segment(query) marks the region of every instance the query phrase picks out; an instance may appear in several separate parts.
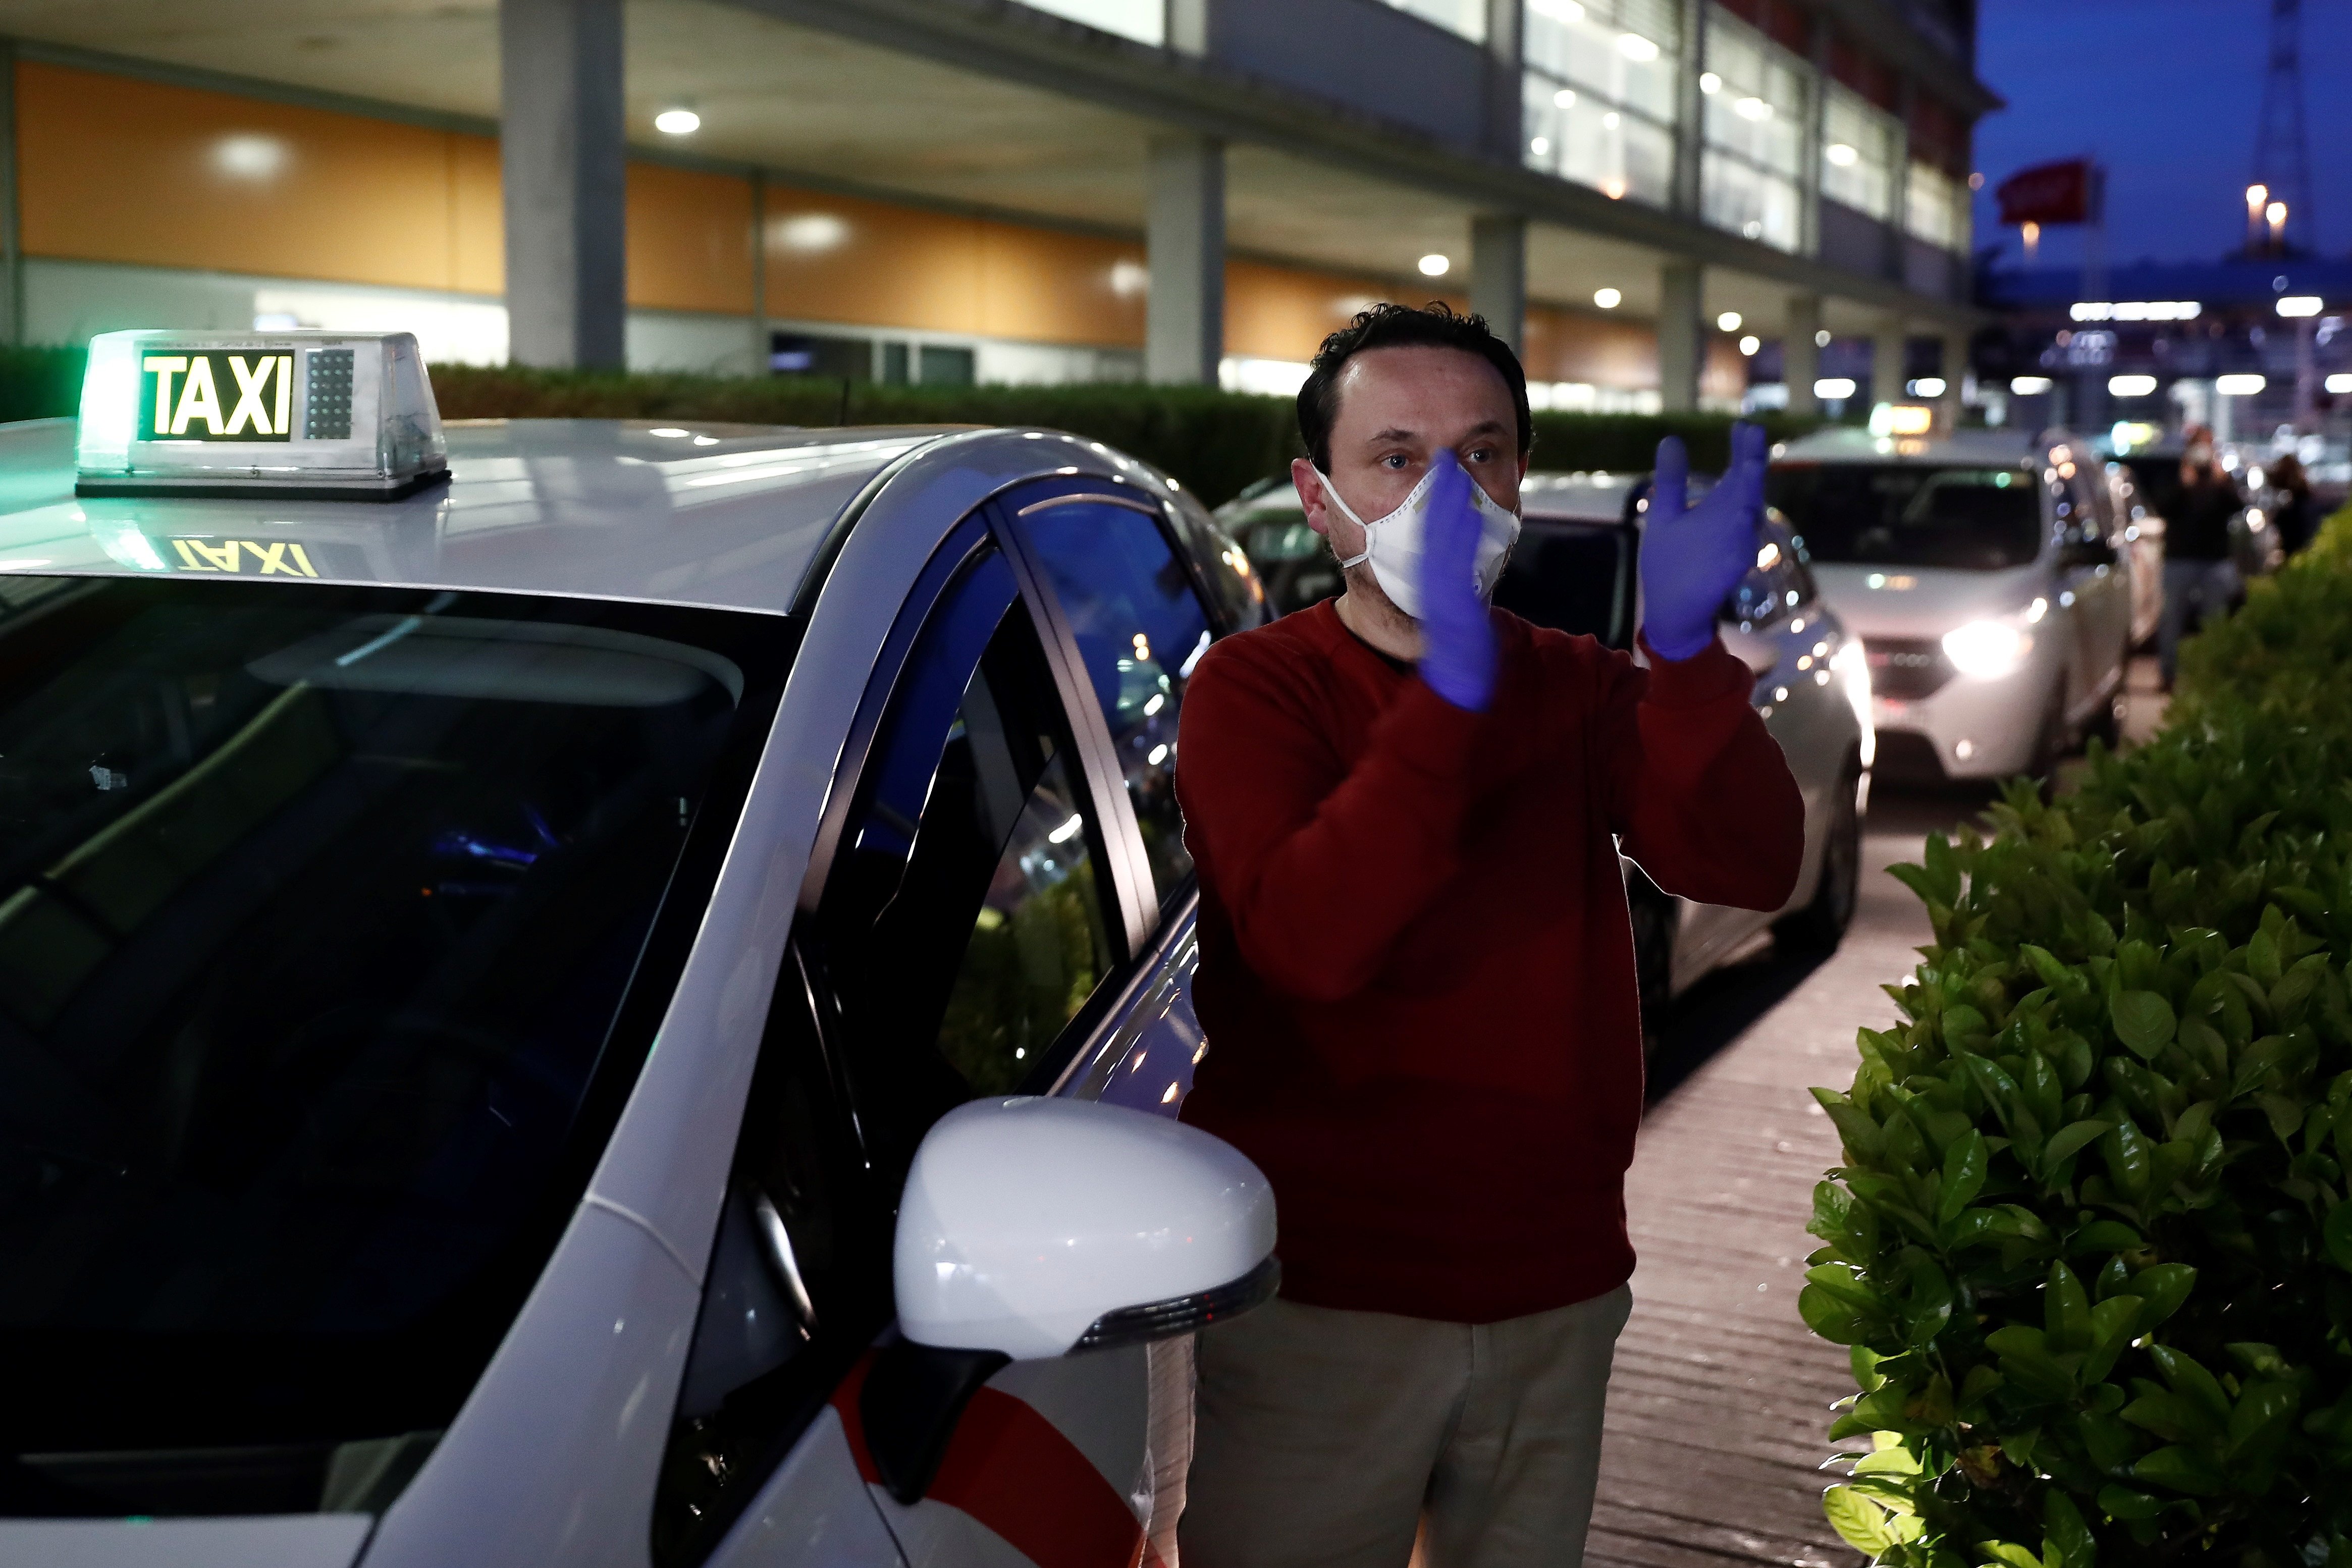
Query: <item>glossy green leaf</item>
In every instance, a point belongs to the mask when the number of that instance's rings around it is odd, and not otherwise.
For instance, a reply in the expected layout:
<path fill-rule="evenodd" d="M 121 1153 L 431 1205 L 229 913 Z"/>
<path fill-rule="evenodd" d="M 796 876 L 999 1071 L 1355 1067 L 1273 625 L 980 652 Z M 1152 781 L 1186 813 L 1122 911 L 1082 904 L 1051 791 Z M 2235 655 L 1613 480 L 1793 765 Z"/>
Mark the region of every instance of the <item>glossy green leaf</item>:
<path fill-rule="evenodd" d="M 2215 1464 L 2189 1447 L 2176 1445 L 2158 1449 L 2140 1459 L 2132 1469 L 2136 1479 L 2194 1496 L 2205 1497 L 2219 1496 L 2227 1490 L 2227 1478 Z"/>
<path fill-rule="evenodd" d="M 1942 1187 L 1937 1214 L 1938 1226 L 1948 1228 L 1980 1191 L 1986 1179 L 1988 1155 L 1984 1137 L 1972 1128 L 1963 1136 L 1954 1142 L 1945 1158 L 1942 1175 Z"/>
<path fill-rule="evenodd" d="M 2160 1515 L 2165 1506 L 2159 1500 L 2145 1492 L 2114 1484 L 2102 1486 L 2097 1495 L 2097 1503 L 2102 1511 L 2118 1520 L 2153 1520 Z"/>
<path fill-rule="evenodd" d="M 2148 990 L 2127 990 L 2118 993 L 2110 1005 L 2111 1019 L 2117 1039 L 2142 1059 L 2151 1060 L 2175 1037 L 2177 1021 L 2172 1005 L 2161 995 Z"/>
<path fill-rule="evenodd" d="M 2328 1259 L 2340 1269 L 2352 1270 L 2352 1199 L 2335 1205 L 2327 1213 L 2323 1228 L 2324 1247 Z"/>
<path fill-rule="evenodd" d="M 2060 1163 L 2088 1146 L 2111 1129 L 2111 1124 L 2092 1120 L 2084 1120 L 2069 1124 L 2052 1135 L 2044 1145 L 2042 1157 L 2044 1170 L 2053 1170 Z"/>
<path fill-rule="evenodd" d="M 1896 1544 L 1886 1527 L 1887 1511 L 1847 1486 L 1830 1487 L 1823 1494 L 1822 1504 L 1825 1518 L 1841 1537 L 1855 1550 L 1875 1558 Z"/>
<path fill-rule="evenodd" d="M 2096 1542 L 2075 1501 L 2063 1491 L 2053 1488 L 2046 1494 L 2044 1502 L 2045 1544 L 2056 1547 L 2063 1568 L 2095 1568 L 2097 1553 Z"/>

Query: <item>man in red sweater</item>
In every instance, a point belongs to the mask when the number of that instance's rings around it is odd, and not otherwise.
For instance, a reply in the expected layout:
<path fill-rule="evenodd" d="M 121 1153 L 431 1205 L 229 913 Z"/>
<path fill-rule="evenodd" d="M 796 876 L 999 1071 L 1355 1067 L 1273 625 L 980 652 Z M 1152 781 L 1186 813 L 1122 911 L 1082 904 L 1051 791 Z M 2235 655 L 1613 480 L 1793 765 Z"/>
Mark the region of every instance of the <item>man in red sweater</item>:
<path fill-rule="evenodd" d="M 1716 640 L 1717 609 L 1754 559 L 1764 462 L 1761 432 L 1737 426 L 1732 469 L 1698 507 L 1686 507 L 1681 444 L 1663 443 L 1642 556 L 1647 667 L 1590 639 L 1538 629 L 1486 603 L 1513 538 L 1532 429 L 1517 360 L 1475 317 L 1381 305 L 1325 342 L 1297 401 L 1307 459 L 1292 466 L 1307 517 L 1344 568 L 1341 597 L 1215 645 L 1199 664 L 1182 706 L 1178 787 L 1202 890 L 1197 1007 L 1212 1045 L 1183 1114 L 1244 1149 L 1272 1178 L 1281 1215 L 1282 1297 L 1198 1342 L 1197 1442 L 1180 1544 L 1185 1568 L 1405 1568 L 1424 1515 L 1432 1568 L 1578 1563 L 1592 1498 L 1607 1375 L 1633 1266 L 1622 1195 L 1643 1101 L 1642 1028 L 1619 847 L 1665 890 L 1704 902 L 1776 909 L 1791 894 L 1802 851 L 1802 804 L 1782 756 L 1750 706 L 1751 671 Z"/>

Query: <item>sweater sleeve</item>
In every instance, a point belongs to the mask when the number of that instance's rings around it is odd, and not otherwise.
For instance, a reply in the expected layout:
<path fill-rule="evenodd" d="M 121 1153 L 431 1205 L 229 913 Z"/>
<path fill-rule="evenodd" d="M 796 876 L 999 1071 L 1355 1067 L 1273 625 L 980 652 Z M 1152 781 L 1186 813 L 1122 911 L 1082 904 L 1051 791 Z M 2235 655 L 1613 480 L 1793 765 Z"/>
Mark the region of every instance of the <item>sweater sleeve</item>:
<path fill-rule="evenodd" d="M 1362 989 L 1398 936 L 1459 865 L 1460 826 L 1468 802 L 1467 756 L 1481 716 L 1452 706 L 1418 678 L 1404 684 L 1376 723 L 1366 752 L 1347 770 L 1301 713 L 1293 685 L 1242 641 L 1212 649 L 1188 687 L 1181 720 L 1178 786 L 1191 852 L 1226 910 L 1244 959 L 1266 984 L 1304 1000 L 1338 1001 Z"/>
<path fill-rule="evenodd" d="M 1653 653 L 1646 673 L 1619 654 L 1604 677 L 1596 754 L 1605 770 L 1611 827 L 1621 836 L 1621 846 L 1664 891 L 1696 901 L 1759 910 L 1780 908 L 1793 892 L 1804 850 L 1803 800 L 1780 748 L 1748 702 L 1755 677 L 1748 665 L 1716 642 L 1692 658 L 1668 662 Z"/>

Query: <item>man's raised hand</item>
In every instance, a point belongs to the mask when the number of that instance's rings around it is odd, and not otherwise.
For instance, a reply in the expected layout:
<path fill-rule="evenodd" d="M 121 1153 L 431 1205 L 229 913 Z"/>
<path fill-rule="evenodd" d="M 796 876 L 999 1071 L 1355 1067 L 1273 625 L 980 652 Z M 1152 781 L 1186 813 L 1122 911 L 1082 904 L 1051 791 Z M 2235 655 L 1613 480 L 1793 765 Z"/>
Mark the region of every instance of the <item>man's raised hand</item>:
<path fill-rule="evenodd" d="M 1696 507 L 1687 505 L 1687 457 L 1682 441 L 1670 435 L 1660 442 L 1640 558 L 1644 605 L 1643 632 L 1652 652 L 1665 660 L 1685 660 L 1711 644 L 1720 607 L 1755 561 L 1760 530 L 1768 443 L 1762 427 L 1742 421 L 1731 428 L 1731 459 L 1721 479 Z"/>
<path fill-rule="evenodd" d="M 1426 684 L 1454 706 L 1482 712 L 1492 700 L 1499 653 L 1491 618 L 1475 585 L 1476 555 L 1484 528 L 1470 490 L 1475 481 L 1461 467 L 1453 451 L 1442 449 L 1433 459 L 1422 564 L 1421 622 L 1423 648 L 1418 669 Z"/>

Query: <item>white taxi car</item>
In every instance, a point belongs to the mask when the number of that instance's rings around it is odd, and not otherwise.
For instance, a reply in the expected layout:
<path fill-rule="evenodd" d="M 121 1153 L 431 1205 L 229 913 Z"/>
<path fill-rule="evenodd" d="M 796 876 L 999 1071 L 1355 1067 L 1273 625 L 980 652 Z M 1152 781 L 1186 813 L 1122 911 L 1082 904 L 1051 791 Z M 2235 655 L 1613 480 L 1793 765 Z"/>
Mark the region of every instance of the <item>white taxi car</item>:
<path fill-rule="evenodd" d="M 1274 1214 L 1265 1179 L 1232 1148 L 1173 1120 L 1205 1047 L 1188 999 L 1195 897 L 1171 789 L 1186 678 L 1210 642 L 1263 614 L 1244 559 L 1175 482 L 1097 444 L 1045 431 L 789 430 L 595 422 L 441 426 L 410 338 L 139 333 L 97 340 L 80 418 L 0 429 L 0 1343 L 7 1345 L 0 1562 L 90 1564 L 430 1565 L 1134 1563 L 1166 1555 L 1189 1447 L 1189 1332 L 1272 1293 Z"/>
<path fill-rule="evenodd" d="M 1800 540 L 1826 598 L 1867 648 L 1882 773 L 1980 779 L 2026 772 L 2045 776 L 2085 734 L 2116 738 L 2135 628 L 2134 558 L 2105 464 L 2083 441 L 2061 432 L 1961 431 L 1941 437 L 1898 441 L 1843 428 L 1790 443 L 1768 470 L 1768 499 Z"/>

